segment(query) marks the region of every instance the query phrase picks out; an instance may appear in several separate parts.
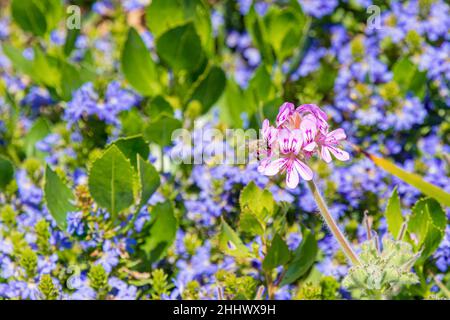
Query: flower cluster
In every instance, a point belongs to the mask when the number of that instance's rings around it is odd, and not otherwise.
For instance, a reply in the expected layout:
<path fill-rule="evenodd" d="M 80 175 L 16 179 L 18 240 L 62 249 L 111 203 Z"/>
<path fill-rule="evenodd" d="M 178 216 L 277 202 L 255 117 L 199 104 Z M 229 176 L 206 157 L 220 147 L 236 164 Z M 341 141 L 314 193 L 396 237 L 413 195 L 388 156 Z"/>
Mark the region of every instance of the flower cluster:
<path fill-rule="evenodd" d="M 10 1 L 0 2 L 0 299 L 357 299 L 362 290 L 372 297 L 395 292 L 398 298 L 445 297 L 450 279 L 450 229 L 444 213 L 434 203 L 433 219 L 426 217 L 427 210 L 412 213 L 416 201 L 424 197 L 420 190 L 389 174 L 355 148 L 351 158 L 341 145 L 344 141 L 416 174 L 446 192 L 450 192 L 448 121 L 450 67 L 449 6 L 445 0 L 417 0 L 374 2 L 382 10 L 378 25 L 368 24 L 368 9 L 373 0 L 260 0 L 214 1 L 134 0 L 78 1 L 83 17 L 80 31 L 68 33 L 63 18 L 52 15 L 66 10 L 42 10 L 48 30 L 34 30 L 41 24 L 25 23 L 30 17 L 11 14 Z M 130 190 L 121 190 L 127 183 L 115 184 L 115 190 L 137 199 L 125 210 L 110 213 L 105 203 L 112 198 L 96 192 L 112 185 L 109 180 L 99 189 L 89 187 L 91 167 L 113 145 L 121 150 L 104 163 L 128 167 L 135 174 L 114 176 L 118 180 L 132 180 Z M 234 144 L 203 137 L 195 124 L 224 133 L 230 128 L 262 129 L 257 155 L 260 163 L 227 164 L 213 152 L 217 148 L 234 157 Z M 309 187 L 314 182 L 322 193 L 337 227 L 344 232 L 364 266 L 350 266 L 343 251 L 316 213 L 319 208 Z M 190 130 L 196 143 L 192 154 L 208 154 L 207 161 L 190 165 L 175 164 L 168 155 L 187 146 L 181 141 L 169 141 L 174 127 Z M 403 244 L 390 239 L 393 221 L 380 211 L 396 187 L 399 203 L 396 220 L 411 220 Z M 317 254 L 308 261 L 300 254 L 304 277 L 282 281 L 288 264 L 295 270 L 295 259 L 306 247 Z M 382 242 L 378 250 L 361 222 L 366 209 Z M 162 181 L 147 202 L 138 201 L 156 179 Z M 266 259 L 272 245 L 281 249 L 271 258 L 284 260 L 280 265 Z M 312 101 L 321 107 L 309 104 L 297 106 L 286 101 Z M 413 229 L 422 216 L 430 227 Z M 286 172 L 286 182 L 268 178 Z M 103 167 L 97 178 L 105 178 L 110 170 Z M 420 286 L 404 286 L 417 278 L 421 279 Z M 51 204 L 52 195 L 56 195 L 58 214 Z M 170 50 L 173 43 L 190 50 Z M 169 204 L 173 212 L 167 209 L 161 214 L 161 204 Z M 151 6 L 163 5 L 165 10 L 151 10 Z M 146 164 L 135 162 L 138 153 Z M 45 187 L 54 177 L 55 186 Z M 40 1 L 27 1 L 24 7 Z"/>
<path fill-rule="evenodd" d="M 280 172 L 286 172 L 286 185 L 292 189 L 296 188 L 301 178 L 305 180 L 311 180 L 313 177 L 313 172 L 307 164 L 307 162 L 314 154 L 318 154 L 321 159 L 328 163 L 332 161 L 331 154 L 335 156 L 338 160 L 345 161 L 349 160 L 349 154 L 338 147 L 341 142 L 346 139 L 345 131 L 341 128 L 330 131 L 326 113 L 322 111 L 319 107 L 313 104 L 305 104 L 295 108 L 294 104 L 286 102 L 280 107 L 276 120 L 276 127 L 271 126 L 268 119 L 264 120 L 262 129 L 263 143 L 265 147 L 263 154 L 265 157 L 258 168 L 259 171 L 265 175 L 270 176 L 276 175 Z"/>

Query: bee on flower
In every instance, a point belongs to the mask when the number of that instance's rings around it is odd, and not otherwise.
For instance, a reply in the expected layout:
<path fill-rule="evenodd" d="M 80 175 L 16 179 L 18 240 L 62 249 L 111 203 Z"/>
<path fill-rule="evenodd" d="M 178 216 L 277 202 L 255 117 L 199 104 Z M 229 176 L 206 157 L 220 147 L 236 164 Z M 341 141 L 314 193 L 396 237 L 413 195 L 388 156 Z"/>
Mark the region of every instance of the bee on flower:
<path fill-rule="evenodd" d="M 271 126 L 268 119 L 264 119 L 261 132 L 262 134 L 262 145 L 265 147 L 258 150 L 258 157 L 262 159 L 258 168 L 259 172 L 268 176 L 273 176 L 279 173 L 286 173 L 286 186 L 292 189 L 296 188 L 301 178 L 307 181 L 312 180 L 313 176 L 313 172 L 306 162 L 315 154 L 328 163 L 332 160 L 332 155 L 339 160 L 344 161 L 349 160 L 349 154 L 345 151 L 339 148 L 340 142 L 346 139 L 346 135 L 343 129 L 339 128 L 330 132 L 326 113 L 317 106 L 313 104 L 305 104 L 295 108 L 294 104 L 286 101 L 280 108 L 276 120 L 276 127 Z"/>

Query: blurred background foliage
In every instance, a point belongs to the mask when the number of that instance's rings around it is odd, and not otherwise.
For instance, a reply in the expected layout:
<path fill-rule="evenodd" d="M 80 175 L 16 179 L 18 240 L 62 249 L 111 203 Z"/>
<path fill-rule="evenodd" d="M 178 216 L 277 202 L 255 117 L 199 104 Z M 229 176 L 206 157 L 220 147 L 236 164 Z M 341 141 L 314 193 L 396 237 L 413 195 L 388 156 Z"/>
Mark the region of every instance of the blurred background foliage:
<path fill-rule="evenodd" d="M 322 226 L 307 188 L 287 192 L 282 182 L 259 176 L 254 165 L 234 166 L 220 164 L 220 159 L 199 165 L 175 165 L 166 155 L 183 144 L 170 138 L 177 127 L 196 131 L 195 122 L 206 128 L 259 128 L 266 117 L 273 121 L 282 102 L 314 103 L 324 108 L 333 123 L 346 129 L 353 162 L 334 166 L 312 163 L 333 214 L 357 247 L 366 237 L 362 221 L 366 209 L 379 236 L 389 232 L 394 235 L 405 217 L 409 217 L 408 239 L 416 253 L 427 245 L 415 268 L 421 282 L 397 294 L 401 298 L 445 296 L 449 279 L 447 272 L 450 261 L 450 233 L 448 225 L 449 155 L 450 8 L 443 0 L 380 1 L 362 0 L 281 0 L 277 1 L 135 0 L 64 1 L 54 0 L 0 0 L 0 182 L 2 211 L 0 240 L 1 252 L 0 297 L 35 297 L 30 284 L 40 284 L 38 297 L 91 298 L 256 298 L 262 284 L 270 298 L 332 299 L 351 296 L 337 283 L 349 270 L 344 257 Z M 250 198 L 263 197 L 256 186 L 269 190 L 273 197 L 264 213 L 255 203 L 243 210 L 241 189 L 253 189 Z M 80 270 L 81 287 L 66 288 L 67 268 L 74 263 Z M 105 194 L 115 176 L 111 164 L 118 163 L 123 177 L 117 184 L 119 200 L 110 201 L 114 189 Z M 206 140 L 197 152 L 221 142 Z M 381 214 L 389 199 L 399 204 Z M 230 245 L 246 255 L 237 257 L 228 250 Z M 114 224 L 125 228 L 120 233 Z M 435 197 L 440 203 L 422 196 Z"/>

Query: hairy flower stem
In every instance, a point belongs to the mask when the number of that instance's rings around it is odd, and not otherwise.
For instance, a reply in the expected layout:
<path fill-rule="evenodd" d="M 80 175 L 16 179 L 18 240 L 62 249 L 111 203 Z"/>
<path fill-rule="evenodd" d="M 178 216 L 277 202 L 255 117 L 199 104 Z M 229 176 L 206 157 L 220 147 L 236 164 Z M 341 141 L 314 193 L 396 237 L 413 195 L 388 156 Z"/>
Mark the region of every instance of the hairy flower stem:
<path fill-rule="evenodd" d="M 356 254 L 351 247 L 347 239 L 341 231 L 334 220 L 328 209 L 326 204 L 317 187 L 313 179 L 307 182 L 309 187 L 317 204 L 322 215 L 327 225 L 331 231 L 333 235 L 340 245 L 346 256 L 352 264 L 356 265 L 360 263 L 358 256 Z"/>

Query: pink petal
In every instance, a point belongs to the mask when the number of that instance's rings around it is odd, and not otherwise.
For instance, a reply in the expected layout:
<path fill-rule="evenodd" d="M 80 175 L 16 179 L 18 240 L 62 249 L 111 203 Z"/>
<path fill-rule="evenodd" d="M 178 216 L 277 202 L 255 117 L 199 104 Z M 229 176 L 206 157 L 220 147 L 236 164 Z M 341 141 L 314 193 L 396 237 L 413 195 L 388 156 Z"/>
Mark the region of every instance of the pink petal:
<path fill-rule="evenodd" d="M 300 106 L 296 109 L 296 110 L 302 114 L 308 113 L 309 112 L 311 113 L 318 118 L 320 118 L 325 121 L 328 119 L 327 114 L 318 107 L 317 105 L 313 104 L 305 104 Z"/>
<path fill-rule="evenodd" d="M 309 152 L 315 151 L 314 150 L 317 145 L 316 142 L 313 141 L 313 142 L 307 144 L 302 148 L 305 150 Z"/>
<path fill-rule="evenodd" d="M 313 176 L 313 172 L 306 164 L 301 161 L 297 159 L 295 159 L 294 164 L 295 169 L 304 180 L 308 180 L 306 181 L 312 180 Z"/>
<path fill-rule="evenodd" d="M 303 143 L 303 136 L 301 130 L 295 129 L 297 130 L 293 130 L 290 134 L 290 152 L 291 152 L 297 155 L 300 151 Z"/>
<path fill-rule="evenodd" d="M 274 127 L 270 126 L 269 122 L 266 118 L 263 122 L 262 131 L 262 135 L 265 140 L 266 141 L 270 147 L 276 139 L 277 137 L 277 131 Z"/>
<path fill-rule="evenodd" d="M 295 163 L 295 159 L 293 165 L 291 166 L 287 169 L 286 182 L 286 184 L 288 188 L 292 189 L 296 188 L 299 182 L 299 173 L 296 168 Z"/>
<path fill-rule="evenodd" d="M 321 151 L 321 157 L 326 163 L 330 163 L 332 160 L 330 153 L 327 146 L 322 146 Z"/>
<path fill-rule="evenodd" d="M 263 171 L 263 174 L 269 176 L 273 176 L 280 172 L 281 169 L 285 166 L 288 159 L 284 158 L 280 158 L 271 162 L 266 165 Z"/>
<path fill-rule="evenodd" d="M 308 143 L 314 140 L 317 133 L 316 121 L 312 115 L 307 115 L 302 121 L 300 127 L 301 130 L 303 134 L 304 140 L 308 142 Z"/>
<path fill-rule="evenodd" d="M 281 129 L 278 134 L 278 139 L 280 150 L 282 153 L 287 154 L 290 152 L 290 133 L 288 129 Z"/>
<path fill-rule="evenodd" d="M 292 103 L 286 102 L 280 107 L 276 120 L 276 123 L 278 127 L 286 121 L 291 115 L 294 111 L 295 110 L 295 106 Z"/>
<path fill-rule="evenodd" d="M 328 133 L 327 138 L 327 139 L 331 137 L 337 141 L 345 140 L 346 139 L 346 135 L 344 130 L 341 128 L 340 128 Z"/>
<path fill-rule="evenodd" d="M 349 160 L 350 157 L 348 152 L 345 151 L 335 147 L 330 147 L 332 146 L 328 147 L 329 151 L 339 160 L 341 161 L 345 161 Z"/>
<path fill-rule="evenodd" d="M 270 158 L 266 158 L 262 160 L 259 165 L 257 169 L 259 173 L 264 174 L 264 172 L 270 162 Z"/>
<path fill-rule="evenodd" d="M 270 123 L 268 119 L 265 119 L 262 124 L 262 132 L 263 136 L 267 136 L 266 135 L 270 130 Z"/>

